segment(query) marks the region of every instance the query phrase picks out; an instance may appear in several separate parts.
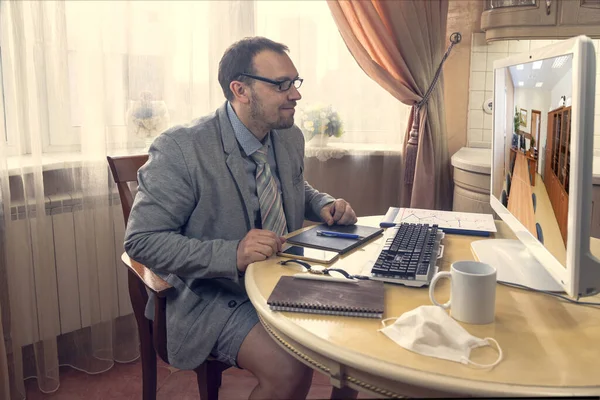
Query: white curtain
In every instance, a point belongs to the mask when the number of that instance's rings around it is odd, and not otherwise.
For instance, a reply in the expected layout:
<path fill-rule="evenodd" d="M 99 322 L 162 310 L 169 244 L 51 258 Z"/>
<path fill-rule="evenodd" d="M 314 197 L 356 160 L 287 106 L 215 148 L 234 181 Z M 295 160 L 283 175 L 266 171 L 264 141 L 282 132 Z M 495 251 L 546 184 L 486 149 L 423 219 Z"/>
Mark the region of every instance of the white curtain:
<path fill-rule="evenodd" d="M 106 165 L 106 155 L 143 153 L 152 139 L 168 126 L 184 123 L 213 111 L 225 101 L 217 79 L 218 62 L 226 47 L 244 36 L 261 35 L 287 44 L 303 81 L 301 108 L 331 106 L 343 122 L 343 135 L 331 138 L 335 151 L 313 150 L 319 156 L 359 155 L 351 160 L 360 171 L 366 171 L 371 162 L 359 153 L 363 149 L 394 151 L 401 146 L 408 110 L 363 73 L 346 48 L 324 1 L 251 1 L 0 1 L 0 262 L 0 326 L 4 342 L 0 349 L 0 383 L 8 382 L 11 399 L 25 398 L 24 379 L 36 378 L 40 391 L 49 392 L 60 390 L 59 365 L 68 365 L 93 374 L 105 371 L 116 362 L 127 362 L 138 358 L 137 334 L 129 301 L 125 268 L 120 264 L 124 226 L 120 205 Z M 309 176 L 328 176 L 325 163 L 311 166 Z M 378 168 L 393 174 L 393 168 L 378 164 Z M 330 182 L 341 182 L 336 176 Z"/>

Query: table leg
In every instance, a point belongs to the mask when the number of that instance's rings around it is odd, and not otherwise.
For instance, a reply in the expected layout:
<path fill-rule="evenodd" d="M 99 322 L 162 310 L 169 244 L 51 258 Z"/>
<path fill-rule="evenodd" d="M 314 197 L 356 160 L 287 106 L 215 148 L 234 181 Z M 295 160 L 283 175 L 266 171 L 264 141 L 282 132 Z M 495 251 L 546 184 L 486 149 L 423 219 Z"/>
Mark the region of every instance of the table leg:
<path fill-rule="evenodd" d="M 331 395 L 330 399 L 356 399 L 358 395 L 357 391 L 349 387 L 345 386 L 341 388 L 336 388 L 335 385 L 332 389 Z"/>

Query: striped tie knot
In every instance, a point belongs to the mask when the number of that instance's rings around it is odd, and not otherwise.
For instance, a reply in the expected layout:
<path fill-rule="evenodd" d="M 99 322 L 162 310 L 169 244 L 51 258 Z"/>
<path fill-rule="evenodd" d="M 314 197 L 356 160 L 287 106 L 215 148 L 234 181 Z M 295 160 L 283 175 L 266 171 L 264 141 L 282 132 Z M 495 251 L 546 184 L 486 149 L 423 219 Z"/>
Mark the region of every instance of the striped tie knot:
<path fill-rule="evenodd" d="M 254 152 L 251 156 L 255 163 L 259 165 L 268 163 L 268 145 L 266 144 Z"/>

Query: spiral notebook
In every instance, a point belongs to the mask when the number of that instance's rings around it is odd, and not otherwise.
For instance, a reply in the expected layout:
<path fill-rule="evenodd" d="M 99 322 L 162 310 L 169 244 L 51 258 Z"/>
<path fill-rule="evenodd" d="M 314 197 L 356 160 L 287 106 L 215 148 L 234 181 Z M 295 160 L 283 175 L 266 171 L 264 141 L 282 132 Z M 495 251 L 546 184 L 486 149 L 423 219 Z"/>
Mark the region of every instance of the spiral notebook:
<path fill-rule="evenodd" d="M 345 283 L 332 281 L 296 279 L 292 276 L 282 276 L 268 299 L 267 303 L 272 311 L 286 311 L 358 317 L 381 318 L 384 310 L 384 287 L 381 281 L 366 280 L 355 283 Z"/>

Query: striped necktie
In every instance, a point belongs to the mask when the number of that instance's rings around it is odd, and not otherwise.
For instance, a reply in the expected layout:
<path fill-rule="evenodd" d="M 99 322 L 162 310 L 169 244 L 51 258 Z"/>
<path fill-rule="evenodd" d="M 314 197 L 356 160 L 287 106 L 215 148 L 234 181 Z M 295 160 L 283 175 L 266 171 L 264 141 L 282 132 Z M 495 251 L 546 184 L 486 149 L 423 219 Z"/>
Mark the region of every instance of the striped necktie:
<path fill-rule="evenodd" d="M 256 174 L 256 183 L 262 222 L 262 229 L 270 230 L 280 236 L 287 234 L 287 225 L 282 204 L 282 200 L 275 180 L 271 172 L 267 157 L 268 149 L 268 145 L 266 144 L 250 155 L 257 165 Z"/>

